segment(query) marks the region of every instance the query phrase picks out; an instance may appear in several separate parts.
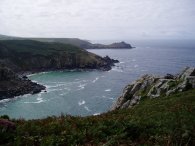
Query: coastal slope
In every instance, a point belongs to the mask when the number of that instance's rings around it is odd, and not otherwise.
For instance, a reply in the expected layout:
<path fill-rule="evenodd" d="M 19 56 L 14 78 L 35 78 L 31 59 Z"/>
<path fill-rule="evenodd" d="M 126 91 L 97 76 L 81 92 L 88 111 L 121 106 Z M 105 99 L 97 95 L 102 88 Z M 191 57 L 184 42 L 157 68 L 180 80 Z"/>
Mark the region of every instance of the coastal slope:
<path fill-rule="evenodd" d="M 36 41 L 28 40 L 3 40 L 5 41 L 0 41 L 0 62 L 13 70 L 13 71 L 18 72 L 25 72 L 27 71 L 36 72 L 52 70 L 69 69 L 91 69 L 110 70 L 113 63 L 118 61 L 108 58 L 109 57 L 104 58 L 89 52 L 76 46 L 59 43 L 45 43 Z"/>
<path fill-rule="evenodd" d="M 134 48 L 131 45 L 123 41 L 122 42 L 118 42 L 107 45 L 101 44 L 94 44 L 87 40 L 83 40 L 78 38 L 29 38 L 15 37 L 3 35 L 0 35 L 0 40 L 31 40 L 50 43 L 55 43 L 70 44 L 81 48 L 88 49 L 129 49 Z"/>
<path fill-rule="evenodd" d="M 169 96 L 172 94 L 180 92 L 186 91 L 192 88 L 195 88 L 195 68 L 186 67 L 182 72 L 176 75 L 167 74 L 167 75 L 163 77 L 152 75 L 145 75 L 143 76 L 139 79 L 130 84 L 125 87 L 122 94 L 117 100 L 112 107 L 111 110 L 122 109 L 131 108 L 138 104 L 141 100 L 146 98 L 151 99 L 160 97 L 165 96 Z"/>
<path fill-rule="evenodd" d="M 0 42 L 0 100 L 7 98 L 12 98 L 16 96 L 27 94 L 32 94 L 40 92 L 45 89 L 45 87 L 32 82 L 25 76 L 23 78 L 22 74 L 39 72 L 48 71 L 62 70 L 67 69 L 96 69 L 106 71 L 110 70 L 113 65 L 119 61 L 112 59 L 107 56 L 103 58 L 78 47 L 71 45 L 64 44 L 58 43 L 45 43 L 36 41 L 28 40 L 5 40 Z"/>
<path fill-rule="evenodd" d="M 53 116 L 42 119 L 31 120 L 17 119 L 9 119 L 9 117 L 5 115 L 0 118 L 0 145 L 35 145 L 39 146 L 52 145 L 69 145 L 100 146 L 104 145 L 111 146 L 128 146 L 145 145 L 174 146 L 179 145 L 184 146 L 191 146 L 195 145 L 195 93 L 195 89 L 191 89 L 186 91 L 171 94 L 170 96 L 161 96 L 158 98 L 151 99 L 147 98 L 140 101 L 140 103 L 132 108 L 121 109 L 112 111 L 98 116 L 78 117 L 67 115 L 62 115 L 58 117 Z"/>

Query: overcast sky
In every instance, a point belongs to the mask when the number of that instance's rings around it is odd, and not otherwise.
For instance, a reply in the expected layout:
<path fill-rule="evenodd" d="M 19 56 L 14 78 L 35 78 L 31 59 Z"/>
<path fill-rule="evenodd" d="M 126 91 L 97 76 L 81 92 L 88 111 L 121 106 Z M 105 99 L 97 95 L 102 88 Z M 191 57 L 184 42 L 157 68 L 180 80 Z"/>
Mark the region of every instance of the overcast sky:
<path fill-rule="evenodd" d="M 195 0 L 0 0 L 0 34 L 17 36 L 34 37 L 66 37 L 75 38 L 75 37 L 92 40 L 127 39 L 195 39 Z"/>

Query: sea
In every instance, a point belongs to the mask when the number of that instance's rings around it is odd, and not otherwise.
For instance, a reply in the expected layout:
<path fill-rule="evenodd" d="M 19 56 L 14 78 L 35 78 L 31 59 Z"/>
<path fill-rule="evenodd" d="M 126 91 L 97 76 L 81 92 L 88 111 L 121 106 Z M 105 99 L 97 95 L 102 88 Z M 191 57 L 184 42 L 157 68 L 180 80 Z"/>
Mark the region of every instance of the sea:
<path fill-rule="evenodd" d="M 51 116 L 58 116 L 62 114 L 76 116 L 83 116 L 98 115 L 109 111 L 111 107 L 122 93 L 125 86 L 129 84 L 144 74 L 153 74 L 162 76 L 168 74 L 166 73 L 176 74 L 183 70 L 186 66 L 195 67 L 195 40 L 135 40 L 133 41 L 125 40 L 129 43 L 137 48 L 129 49 L 95 49 L 87 50 L 103 57 L 107 55 L 114 59 L 121 61 L 115 65 L 110 71 L 100 71 L 96 70 L 88 71 L 79 71 L 73 70 L 44 72 L 30 75 L 28 77 L 35 82 L 46 86 L 46 92 L 42 92 L 37 94 L 32 95 L 28 94 L 23 96 L 19 96 L 12 99 L 0 100 L 0 115 L 7 115 L 11 118 L 34 119 L 39 119 Z M 113 42 L 113 40 L 108 41 L 92 41 L 99 43 L 106 43 Z"/>

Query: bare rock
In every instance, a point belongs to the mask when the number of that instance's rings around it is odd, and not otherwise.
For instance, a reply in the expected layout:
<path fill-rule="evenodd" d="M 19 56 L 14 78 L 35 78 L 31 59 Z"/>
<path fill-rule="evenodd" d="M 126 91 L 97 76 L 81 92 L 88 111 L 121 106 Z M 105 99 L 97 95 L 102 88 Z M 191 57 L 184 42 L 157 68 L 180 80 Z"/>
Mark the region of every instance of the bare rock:
<path fill-rule="evenodd" d="M 195 88 L 195 68 L 191 68 L 187 67 L 178 75 L 173 76 L 175 75 L 167 74 L 167 75 L 163 77 L 159 77 L 151 75 L 145 75 L 143 76 L 139 79 L 135 81 L 131 84 L 125 87 L 125 88 L 122 94 L 118 99 L 114 105 L 112 106 L 111 110 L 127 108 L 130 108 L 134 106 L 139 103 L 140 99 L 144 97 L 152 98 L 156 98 L 162 96 L 168 96 L 174 93 L 178 92 L 182 92 L 192 88 Z"/>

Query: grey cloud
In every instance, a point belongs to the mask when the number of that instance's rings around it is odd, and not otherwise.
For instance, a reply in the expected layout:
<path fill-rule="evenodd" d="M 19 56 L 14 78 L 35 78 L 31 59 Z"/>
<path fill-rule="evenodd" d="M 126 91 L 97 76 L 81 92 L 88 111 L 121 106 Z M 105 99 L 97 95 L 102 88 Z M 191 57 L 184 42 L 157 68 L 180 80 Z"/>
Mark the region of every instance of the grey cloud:
<path fill-rule="evenodd" d="M 51 37 L 73 37 L 77 37 L 87 39 L 127 39 L 124 37 L 140 39 L 141 38 L 178 38 L 180 39 L 185 37 L 191 39 L 195 38 L 195 33 L 194 29 L 195 23 L 195 8 L 194 10 L 195 1 L 191 0 L 139 0 L 141 1 L 133 0 L 67 0 L 16 0 L 0 0 L 0 21 L 1 25 L 0 29 L 0 33 L 19 36 L 28 36 Z"/>

